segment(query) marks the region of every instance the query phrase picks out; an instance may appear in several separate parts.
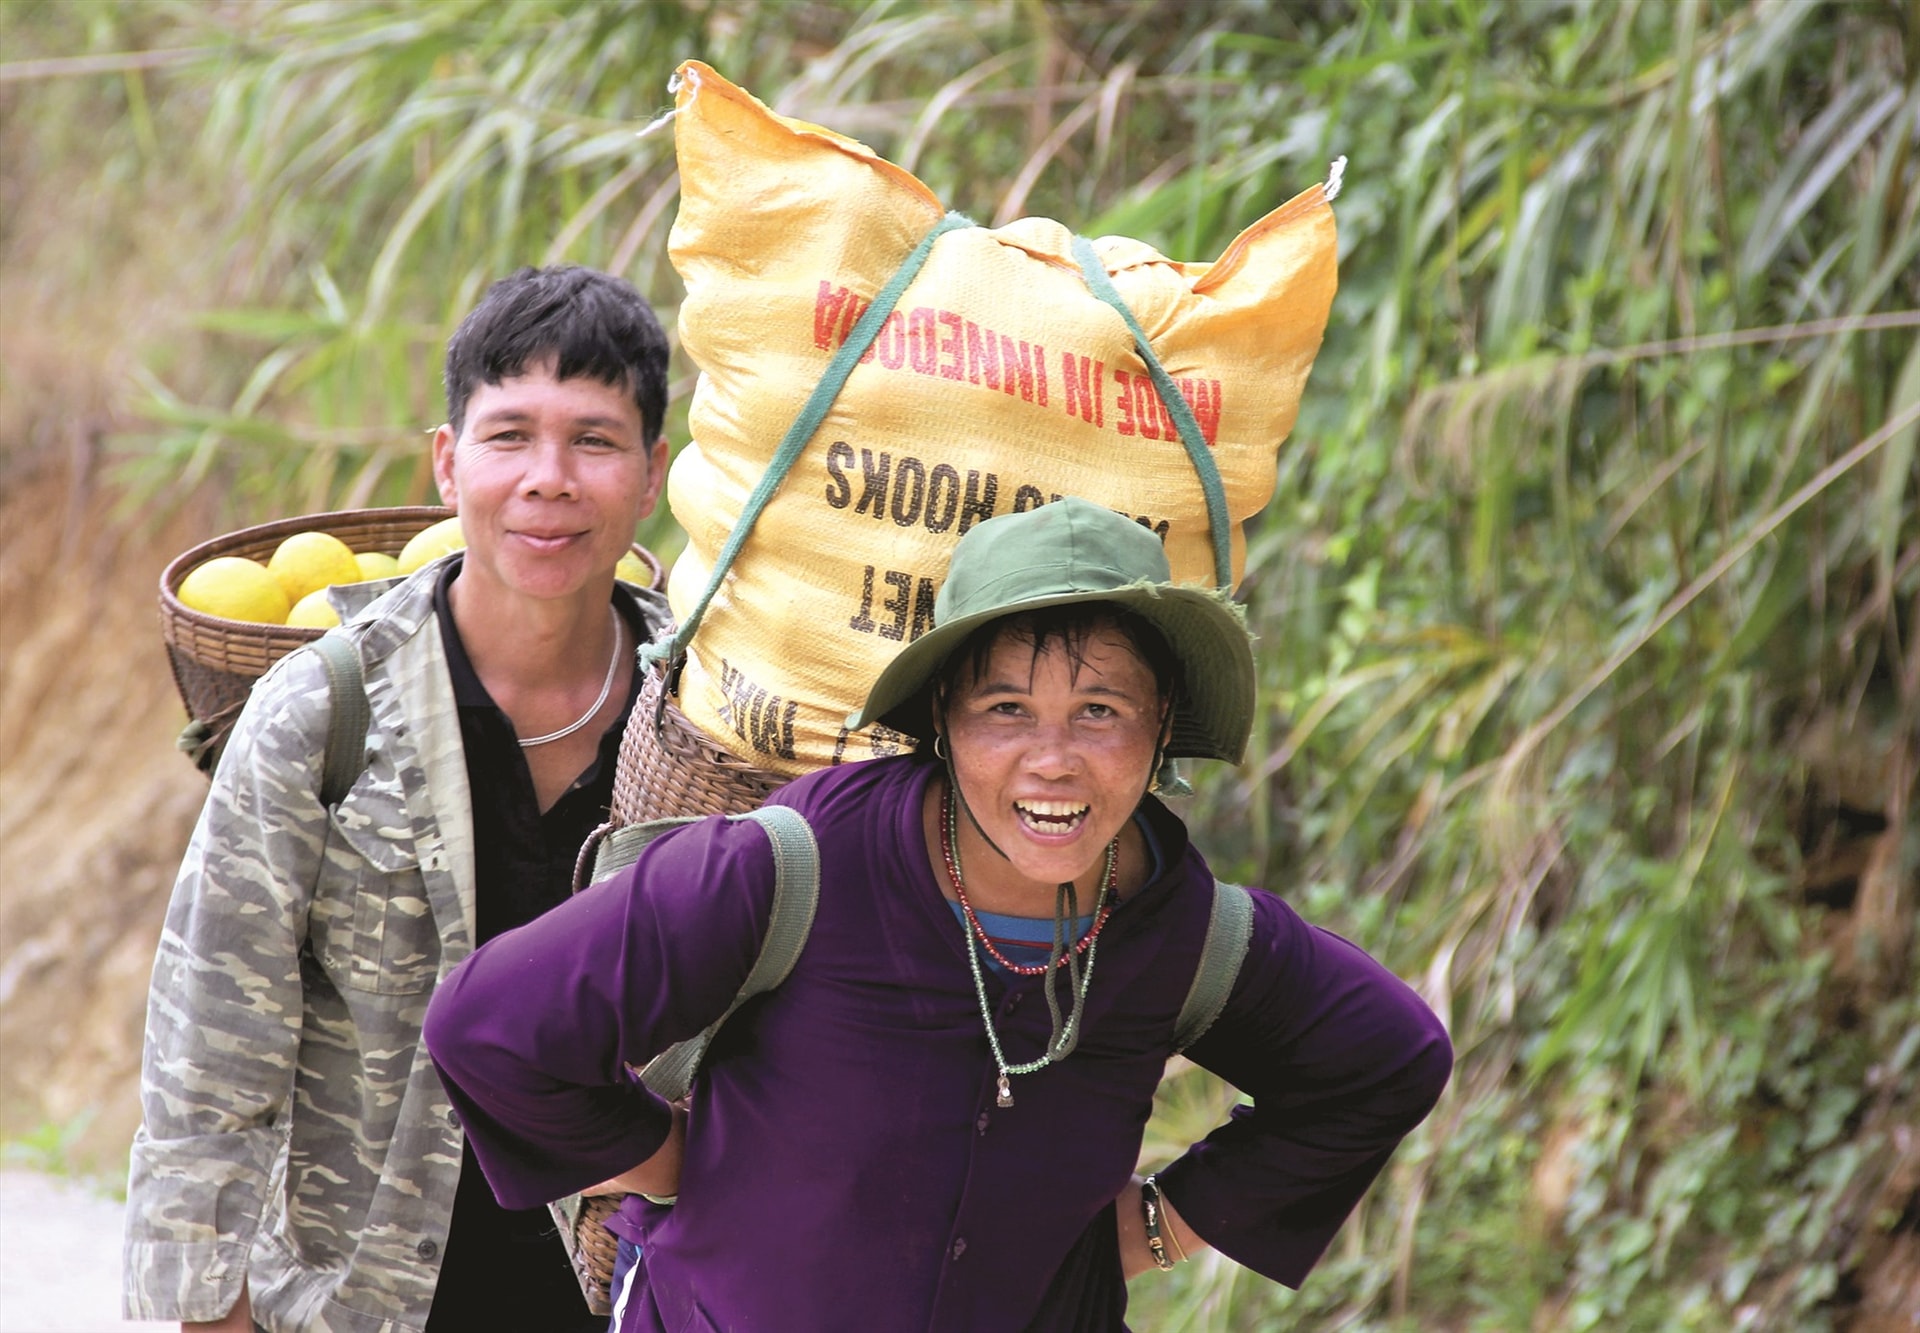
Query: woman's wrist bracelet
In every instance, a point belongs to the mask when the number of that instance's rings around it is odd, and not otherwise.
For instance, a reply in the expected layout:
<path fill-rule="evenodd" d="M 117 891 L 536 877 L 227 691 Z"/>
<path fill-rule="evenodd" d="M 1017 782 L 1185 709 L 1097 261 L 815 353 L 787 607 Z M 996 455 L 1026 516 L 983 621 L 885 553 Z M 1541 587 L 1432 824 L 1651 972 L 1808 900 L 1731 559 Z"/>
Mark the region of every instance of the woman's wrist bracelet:
<path fill-rule="evenodd" d="M 1187 1256 L 1177 1234 L 1177 1229 L 1167 1215 L 1163 1195 L 1161 1212 L 1165 1239 L 1173 1246 L 1175 1263 L 1187 1261 Z"/>
<path fill-rule="evenodd" d="M 1162 1271 L 1171 1271 L 1176 1261 L 1168 1255 L 1162 1232 L 1164 1209 L 1161 1192 L 1153 1175 L 1148 1175 L 1142 1183 L 1141 1192 L 1145 1238 L 1155 1266 Z"/>

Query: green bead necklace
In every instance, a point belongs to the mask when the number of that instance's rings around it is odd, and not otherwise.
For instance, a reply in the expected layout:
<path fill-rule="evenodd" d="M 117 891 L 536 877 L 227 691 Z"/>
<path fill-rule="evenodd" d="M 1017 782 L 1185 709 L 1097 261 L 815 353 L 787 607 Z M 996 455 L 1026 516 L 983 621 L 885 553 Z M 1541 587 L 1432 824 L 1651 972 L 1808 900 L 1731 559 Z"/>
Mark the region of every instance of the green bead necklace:
<path fill-rule="evenodd" d="M 1094 922 L 1086 937 L 1076 943 L 1068 943 L 1066 922 L 1077 919 L 1077 893 L 1071 881 L 1061 883 L 1057 889 L 1053 944 L 1042 982 L 1052 1024 L 1048 1048 L 1039 1058 L 1017 1065 L 1007 1064 L 994 1025 L 979 956 L 980 947 L 993 948 L 965 896 L 957 839 L 957 784 L 950 776 L 941 831 L 943 857 L 965 919 L 967 954 L 980 1013 L 998 1073 L 996 1106 L 1005 1109 L 1014 1105 L 1009 1076 L 1031 1074 L 1058 1060 L 1064 1060 L 1076 1049 L 1097 950 L 1097 938 L 1108 916 L 1116 880 L 1118 836 L 1108 844 Z M 1054 972 L 1064 966 L 1074 1001 L 1063 1023 L 1055 988 Z"/>

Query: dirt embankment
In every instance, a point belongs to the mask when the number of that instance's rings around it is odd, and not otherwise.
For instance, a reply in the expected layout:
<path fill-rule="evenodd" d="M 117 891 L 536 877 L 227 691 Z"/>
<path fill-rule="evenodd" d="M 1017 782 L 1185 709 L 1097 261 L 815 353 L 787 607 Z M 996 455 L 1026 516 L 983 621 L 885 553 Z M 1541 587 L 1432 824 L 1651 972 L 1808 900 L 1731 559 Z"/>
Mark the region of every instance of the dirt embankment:
<path fill-rule="evenodd" d="M 159 636 L 155 597 L 158 575 L 169 556 L 205 535 L 205 517 L 182 511 L 162 522 L 114 516 L 112 497 L 91 483 L 85 457 L 0 474 L 0 1136 L 19 1137 L 51 1126 L 74 1132 L 69 1154 L 79 1166 L 115 1172 L 138 1119 L 137 1086 L 147 980 L 171 881 L 206 790 L 206 782 L 172 746 L 183 719 Z"/>

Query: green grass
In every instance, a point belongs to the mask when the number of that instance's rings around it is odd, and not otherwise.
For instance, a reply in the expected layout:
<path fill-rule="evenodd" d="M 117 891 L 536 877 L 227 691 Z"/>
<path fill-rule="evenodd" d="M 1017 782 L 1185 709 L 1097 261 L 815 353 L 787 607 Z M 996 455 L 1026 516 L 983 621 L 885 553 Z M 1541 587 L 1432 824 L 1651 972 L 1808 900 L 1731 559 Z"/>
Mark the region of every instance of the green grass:
<path fill-rule="evenodd" d="M 72 1181 L 102 1196 L 121 1201 L 125 1200 L 126 1172 L 124 1153 L 101 1156 L 87 1137 L 95 1116 L 84 1112 L 64 1122 L 47 1121 L 23 1135 L 0 1139 L 0 1165 L 8 1169 L 31 1171 Z"/>

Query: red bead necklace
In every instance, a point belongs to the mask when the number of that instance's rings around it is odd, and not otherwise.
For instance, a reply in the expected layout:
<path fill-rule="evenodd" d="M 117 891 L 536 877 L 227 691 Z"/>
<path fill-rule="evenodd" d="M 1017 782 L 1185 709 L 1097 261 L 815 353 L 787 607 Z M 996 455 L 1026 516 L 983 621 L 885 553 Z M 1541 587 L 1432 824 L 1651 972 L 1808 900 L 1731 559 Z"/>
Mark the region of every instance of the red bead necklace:
<path fill-rule="evenodd" d="M 1013 963 L 992 942 L 966 895 L 957 849 L 957 803 L 950 790 L 941 827 L 941 852 L 957 899 L 975 938 L 1000 965 L 1016 975 L 1037 976 L 1068 965 L 1069 955 L 1065 952 L 1048 963 L 1029 965 Z M 1114 890 L 1117 879 L 1117 835 L 1107 846 L 1102 886 L 1098 895 L 1098 907 L 1093 924 L 1071 951 L 1077 954 L 1085 953 L 1093 944 L 1114 908 Z"/>

